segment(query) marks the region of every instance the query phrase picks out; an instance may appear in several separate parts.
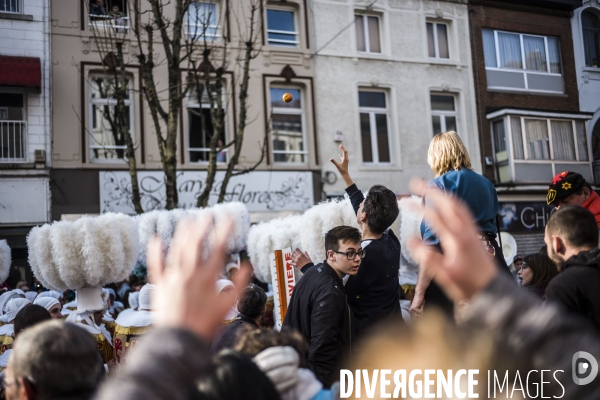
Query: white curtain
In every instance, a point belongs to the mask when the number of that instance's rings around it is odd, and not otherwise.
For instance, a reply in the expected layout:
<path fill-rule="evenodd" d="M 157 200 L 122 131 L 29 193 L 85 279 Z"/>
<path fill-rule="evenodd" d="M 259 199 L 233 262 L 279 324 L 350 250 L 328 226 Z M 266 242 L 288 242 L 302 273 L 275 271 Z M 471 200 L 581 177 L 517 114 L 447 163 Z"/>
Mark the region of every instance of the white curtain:
<path fill-rule="evenodd" d="M 547 121 L 545 120 L 525 119 L 525 133 L 528 152 L 528 159 L 535 160 L 550 160 L 550 154 L 548 142 L 548 138 Z"/>
<path fill-rule="evenodd" d="M 501 68 L 523 69 L 521 50 L 519 34 L 502 33 L 498 32 L 498 42 Z"/>
<path fill-rule="evenodd" d="M 548 58 L 550 65 L 550 72 L 555 73 L 561 73 L 560 49 L 559 48 L 558 38 L 552 37 L 547 37 L 548 47 Z"/>
<path fill-rule="evenodd" d="M 546 57 L 545 46 L 544 38 L 540 37 L 535 37 L 523 35 L 523 41 L 525 58 L 526 70 L 547 71 Z"/>
<path fill-rule="evenodd" d="M 511 123 L 511 127 L 514 159 L 522 160 L 524 158 L 523 141 L 521 125 L 521 117 L 511 117 L 510 119 Z"/>
<path fill-rule="evenodd" d="M 497 67 L 496 48 L 494 33 L 495 32 L 491 30 L 485 29 L 483 31 L 483 41 L 484 51 L 485 67 Z"/>
<path fill-rule="evenodd" d="M 576 160 L 572 122 L 570 121 L 551 121 L 554 157 L 555 160 Z"/>
<path fill-rule="evenodd" d="M 589 157 L 587 141 L 587 137 L 585 129 L 585 124 L 581 121 L 576 121 L 575 126 L 576 126 L 577 142 L 579 157 L 579 161 L 589 161 Z"/>

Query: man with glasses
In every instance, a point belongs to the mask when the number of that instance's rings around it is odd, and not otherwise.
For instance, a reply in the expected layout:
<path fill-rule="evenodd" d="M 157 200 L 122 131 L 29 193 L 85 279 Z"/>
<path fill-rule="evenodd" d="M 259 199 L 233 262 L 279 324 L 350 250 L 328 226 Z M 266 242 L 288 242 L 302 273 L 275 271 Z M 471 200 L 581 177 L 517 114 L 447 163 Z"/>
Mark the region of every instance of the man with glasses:
<path fill-rule="evenodd" d="M 346 275 L 353 276 L 360 270 L 361 260 L 366 255 L 361 246 L 361 235 L 358 229 L 347 226 L 339 226 L 326 233 L 325 238 L 326 260 L 308 270 L 298 282 L 292 294 L 283 326 L 298 330 L 309 344 L 308 361 L 309 367 L 326 388 L 339 379 L 340 371 L 344 356 L 350 349 L 352 336 L 351 312 L 347 302 L 343 279 Z"/>
<path fill-rule="evenodd" d="M 353 181 L 349 173 L 349 156 L 344 146 L 340 145 L 341 154 L 339 162 L 334 159 L 330 160 L 336 167 L 347 186 L 346 190 L 356 215 L 356 220 L 362 231 L 362 249 L 368 249 L 357 274 L 349 277 L 345 285 L 349 306 L 353 312 L 354 330 L 357 339 L 373 331 L 378 323 L 386 320 L 403 321 L 400 304 L 399 290 L 400 242 L 390 227 L 398 217 L 399 211 L 397 198 L 394 192 L 382 185 L 373 185 L 365 197 L 361 191 Z M 292 255 L 292 264 L 306 273 L 313 265 L 308 255 L 297 248 Z M 358 346 L 353 346 L 353 350 L 357 350 Z"/>

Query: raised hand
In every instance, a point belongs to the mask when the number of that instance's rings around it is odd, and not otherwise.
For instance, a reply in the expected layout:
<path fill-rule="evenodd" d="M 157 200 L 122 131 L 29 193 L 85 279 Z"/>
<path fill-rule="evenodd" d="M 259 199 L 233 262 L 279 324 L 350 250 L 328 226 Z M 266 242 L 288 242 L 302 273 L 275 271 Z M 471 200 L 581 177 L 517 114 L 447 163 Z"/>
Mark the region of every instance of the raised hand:
<path fill-rule="evenodd" d="M 312 261 L 310 257 L 307 253 L 300 250 L 300 249 L 296 248 L 292 253 L 291 264 L 295 267 L 299 269 L 302 269 L 306 264 L 311 263 L 312 263 Z"/>
<path fill-rule="evenodd" d="M 190 220 L 179 223 L 165 261 L 161 239 L 155 237 L 149 242 L 147 263 L 151 280 L 157 286 L 152 304 L 156 312 L 155 326 L 182 328 L 187 329 L 206 339 L 210 338 L 214 332 L 220 325 L 224 316 L 236 301 L 237 295 L 247 284 L 252 269 L 244 264 L 234 279 L 235 290 L 229 291 L 218 296 L 215 283 L 225 266 L 227 255 L 227 245 L 232 229 L 232 221 L 226 221 L 215 226 L 212 220 L 197 221 Z M 206 247 L 208 242 L 212 244 L 210 251 Z"/>
<path fill-rule="evenodd" d="M 331 158 L 330 160 L 336 167 L 341 176 L 345 182 L 347 186 L 351 186 L 353 183 L 348 171 L 349 161 L 348 153 L 342 143 L 339 147 L 343 154 L 339 154 L 340 162 L 336 161 L 335 158 Z"/>

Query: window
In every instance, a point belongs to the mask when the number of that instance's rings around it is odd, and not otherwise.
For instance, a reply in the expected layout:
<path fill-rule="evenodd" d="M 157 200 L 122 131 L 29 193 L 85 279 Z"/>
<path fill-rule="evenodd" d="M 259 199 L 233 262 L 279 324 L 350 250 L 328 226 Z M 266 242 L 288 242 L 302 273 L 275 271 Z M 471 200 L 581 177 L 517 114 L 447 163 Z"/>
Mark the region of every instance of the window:
<path fill-rule="evenodd" d="M 290 10 L 271 9 L 267 9 L 267 26 L 268 44 L 271 45 L 276 46 L 297 47 L 299 43 L 298 38 L 298 32 L 296 28 L 295 15 L 294 11 Z"/>
<path fill-rule="evenodd" d="M 451 131 L 449 130 L 457 131 L 457 115 L 455 107 L 455 100 L 453 95 L 431 94 L 430 99 L 431 103 L 433 132 L 435 135 L 442 132 Z"/>
<path fill-rule="evenodd" d="M 428 46 L 428 53 L 430 58 L 447 59 L 449 58 L 448 35 L 448 29 L 447 25 L 442 23 L 438 23 L 428 22 L 426 25 L 427 30 Z"/>
<path fill-rule="evenodd" d="M 113 27 L 116 34 L 124 34 L 128 32 L 129 22 L 129 8 L 126 0 L 89 0 L 89 25 L 95 28 L 104 27 Z"/>
<path fill-rule="evenodd" d="M 516 90 L 564 93 L 564 86 L 561 74 L 562 72 L 559 41 L 556 37 L 539 36 L 483 29 L 484 56 L 489 88 L 508 88 Z"/>
<path fill-rule="evenodd" d="M 548 177 L 564 170 L 570 170 L 578 172 L 585 176 L 590 177 L 590 160 L 584 120 L 560 118 L 512 115 L 507 115 L 502 118 L 492 120 L 491 125 L 497 173 L 500 182 L 542 182 Z"/>
<path fill-rule="evenodd" d="M 205 38 L 208 40 L 214 40 L 219 37 L 218 30 L 218 23 L 217 6 L 215 3 L 197 2 L 192 2 L 189 6 L 185 19 L 185 31 L 188 36 L 194 39 Z"/>
<path fill-rule="evenodd" d="M 581 16 L 582 20 L 583 36 L 584 43 L 585 61 L 587 67 L 592 67 L 599 68 L 600 66 L 599 62 L 600 52 L 600 20 L 597 15 L 589 11 L 583 11 Z"/>
<path fill-rule="evenodd" d="M 90 92 L 89 111 L 90 115 L 89 128 L 91 159 L 97 162 L 125 159 L 127 146 L 126 145 L 124 131 L 128 130 L 129 134 L 134 138 L 132 97 L 131 88 L 126 92 L 124 101 L 125 107 L 123 116 L 118 115 L 116 108 L 117 102 L 115 81 L 104 77 L 96 76 L 90 77 Z"/>
<path fill-rule="evenodd" d="M 21 3 L 21 0 L 0 0 L 0 12 L 22 13 Z"/>
<path fill-rule="evenodd" d="M 385 92 L 359 90 L 359 105 L 360 125 L 362 152 L 363 162 L 375 164 L 391 163 L 389 136 L 388 109 Z"/>
<path fill-rule="evenodd" d="M 301 89 L 290 88 L 272 87 L 270 90 L 270 98 L 272 114 L 271 119 L 271 129 L 273 160 L 277 163 L 304 163 L 307 155 L 304 122 L 304 115 L 302 93 Z M 283 93 L 291 93 L 293 100 L 289 103 L 285 103 L 282 99 Z"/>
<path fill-rule="evenodd" d="M 202 85 L 199 90 L 195 90 L 190 89 L 189 93 L 187 106 L 188 116 L 188 153 L 190 162 L 208 162 L 211 147 L 210 143 L 214 128 L 213 123 L 210 100 L 208 94 Z M 225 127 L 224 126 L 217 140 L 217 153 L 216 158 L 217 162 L 227 162 L 227 149 L 222 148 L 226 143 Z M 215 87 L 211 85 L 213 96 L 216 96 Z M 201 102 L 198 102 L 198 92 L 202 93 Z"/>
<path fill-rule="evenodd" d="M 375 16 L 361 15 L 355 15 L 356 20 L 355 21 L 357 44 L 357 49 L 359 52 L 372 53 L 381 53 L 380 39 L 379 18 Z"/>
<path fill-rule="evenodd" d="M 27 124 L 25 116 L 25 110 L 24 95 L 21 93 L 4 93 L 0 92 L 0 162 L 26 161 L 26 147 Z"/>

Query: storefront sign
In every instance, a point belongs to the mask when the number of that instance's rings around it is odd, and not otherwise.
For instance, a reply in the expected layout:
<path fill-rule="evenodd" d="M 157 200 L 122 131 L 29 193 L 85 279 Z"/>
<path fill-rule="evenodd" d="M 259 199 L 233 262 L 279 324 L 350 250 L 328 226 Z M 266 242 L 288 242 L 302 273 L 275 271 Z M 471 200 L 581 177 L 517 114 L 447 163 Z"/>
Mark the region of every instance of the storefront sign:
<path fill-rule="evenodd" d="M 500 204 L 499 212 L 500 216 L 500 230 L 512 233 L 540 233 L 544 232 L 547 221 L 555 207 L 547 205 L 545 202 L 504 202 Z"/>
<path fill-rule="evenodd" d="M 303 211 L 314 205 L 312 173 L 300 171 L 291 172 L 275 171 L 256 171 L 246 174 L 232 177 L 229 182 L 225 197 L 226 202 L 240 202 L 245 204 L 250 212 L 291 211 Z M 100 192 L 101 212 L 120 212 L 134 215 L 134 209 L 132 204 L 131 181 L 128 171 L 100 171 Z M 164 174 L 159 171 L 139 171 L 138 178 L 142 201 L 142 208 L 146 211 L 164 208 L 166 202 L 165 193 Z M 180 208 L 192 208 L 196 206 L 197 199 L 204 189 L 206 171 L 182 171 L 177 173 L 177 183 L 179 203 Z M 210 194 L 209 205 L 215 204 L 219 196 L 224 172 L 219 172 L 216 176 L 216 180 Z"/>

